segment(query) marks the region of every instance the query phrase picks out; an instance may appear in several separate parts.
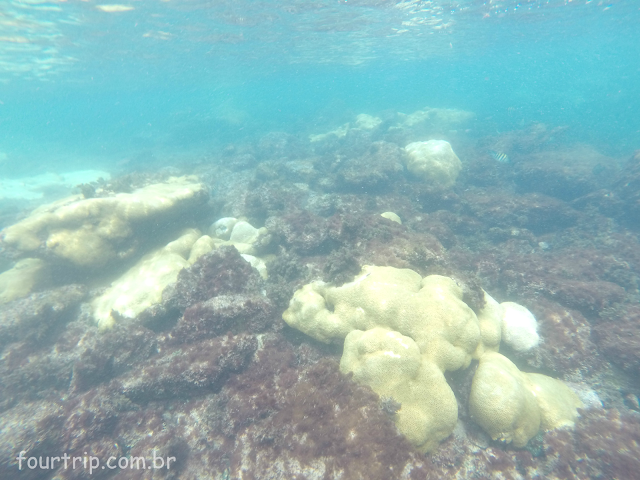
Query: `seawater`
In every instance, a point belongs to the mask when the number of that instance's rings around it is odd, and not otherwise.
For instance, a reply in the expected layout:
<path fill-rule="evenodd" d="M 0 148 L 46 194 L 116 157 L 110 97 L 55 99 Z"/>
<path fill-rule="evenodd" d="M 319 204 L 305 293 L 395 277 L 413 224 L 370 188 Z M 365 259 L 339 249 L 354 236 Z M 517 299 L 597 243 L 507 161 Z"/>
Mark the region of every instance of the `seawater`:
<path fill-rule="evenodd" d="M 477 120 L 468 135 L 480 137 L 543 123 L 550 127 L 567 126 L 563 142 L 587 142 L 609 156 L 627 157 L 640 143 L 640 7 L 636 1 L 416 1 L 218 2 L 175 0 L 113 3 L 3 0 L 0 33 L 0 173 L 6 178 L 95 168 L 115 172 L 124 165 L 144 169 L 176 158 L 198 157 L 230 143 L 250 142 L 273 130 L 299 134 L 327 132 L 362 112 L 377 115 L 385 111 L 410 113 L 426 106 L 474 111 Z"/>
<path fill-rule="evenodd" d="M 637 234 L 640 131 L 640 0 L 403 0 L 0 0 L 0 433 L 0 478 L 17 478 L 22 459 L 69 454 L 124 459 L 177 454 L 179 478 L 301 478 L 340 478 L 453 478 L 560 478 L 570 470 L 576 478 L 637 478 L 639 414 L 637 335 L 640 260 Z M 283 324 L 282 314 L 297 289 L 314 280 L 351 281 L 365 262 L 413 268 L 423 274 L 452 275 L 465 288 L 464 303 L 479 310 L 481 287 L 500 301 L 517 301 L 534 310 L 541 327 L 541 348 L 527 357 L 503 337 L 504 351 L 524 370 L 558 375 L 580 394 L 587 408 L 573 431 L 532 438 L 525 451 L 488 441 L 464 412 L 443 453 L 426 458 L 399 445 L 391 419 L 403 406 L 395 397 L 374 398 L 337 373 L 340 346 L 326 347 Z M 402 148 L 411 141 L 449 140 L 464 165 L 457 184 L 445 192 L 401 172 Z M 185 179 L 178 191 L 199 192 L 190 206 L 140 220 L 139 197 L 123 195 L 135 188 L 192 173 L 200 175 L 198 186 Z M 354 129 L 343 145 L 333 137 L 315 143 L 311 140 L 355 121 L 360 113 L 380 118 L 379 130 Z M 401 114 L 428 110 L 474 119 L 415 127 L 403 123 Z M 74 193 L 98 199 L 69 203 L 65 211 L 23 220 L 34 208 Z M 468 405 L 470 373 L 447 374 L 461 405 Z M 191 253 L 221 245 L 223 238 L 256 257 L 241 257 L 234 247 L 217 248 L 190 268 Z M 398 306 L 382 297 L 382 311 L 406 313 L 414 304 Z M 539 343 L 532 315 L 525 318 L 529 345 Z M 61 478 L 43 464 L 27 478 Z M 246 262 L 250 259 L 270 276 L 264 283 Z M 242 224 L 241 239 L 224 230 Z M 5 228 L 17 224 L 11 245 Z M 471 347 L 466 326 L 460 345 Z M 109 336 L 98 332 L 98 326 L 114 327 Z M 150 310 L 133 310 L 152 298 Z M 122 465 L 116 478 L 130 478 Z M 364 285 L 371 272 L 356 277 Z"/>

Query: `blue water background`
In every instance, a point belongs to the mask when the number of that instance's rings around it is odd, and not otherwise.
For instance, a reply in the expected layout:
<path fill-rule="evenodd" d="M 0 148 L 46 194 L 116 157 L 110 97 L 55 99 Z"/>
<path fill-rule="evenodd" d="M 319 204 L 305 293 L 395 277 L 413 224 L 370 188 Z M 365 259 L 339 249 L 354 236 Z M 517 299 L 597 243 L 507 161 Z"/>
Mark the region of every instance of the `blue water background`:
<path fill-rule="evenodd" d="M 123 1 L 134 10 L 119 12 L 102 12 L 99 2 L 28 2 L 0 0 L 0 152 L 4 153 L 0 174 L 7 176 L 30 175 L 44 172 L 94 168 L 116 171 L 122 164 L 142 168 L 174 158 L 200 158 L 228 144 L 254 141 L 267 132 L 322 133 L 352 119 L 357 113 L 410 112 L 429 106 L 473 111 L 477 118 L 467 135 L 479 138 L 541 122 L 551 126 L 570 126 L 562 141 L 589 143 L 608 155 L 623 158 L 640 146 L 640 3 L 636 1 L 426 2 L 344 1 L 297 2 Z"/>

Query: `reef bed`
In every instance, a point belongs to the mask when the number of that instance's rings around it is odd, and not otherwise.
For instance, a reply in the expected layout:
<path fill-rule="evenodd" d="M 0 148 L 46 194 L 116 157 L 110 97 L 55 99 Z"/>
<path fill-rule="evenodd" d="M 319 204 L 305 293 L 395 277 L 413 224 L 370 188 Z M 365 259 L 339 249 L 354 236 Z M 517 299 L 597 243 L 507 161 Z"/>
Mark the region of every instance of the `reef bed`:
<path fill-rule="evenodd" d="M 79 196 L 60 207 L 73 214 L 62 235 L 52 218 L 58 210 L 41 208 L 40 217 L 17 221 L 3 232 L 3 264 L 10 268 L 0 275 L 0 432 L 0 478 L 30 479 L 384 479 L 481 478 L 536 479 L 635 478 L 640 470 L 640 248 L 638 224 L 639 153 L 620 163 L 583 146 L 561 148 L 548 142 L 549 131 L 540 125 L 496 138 L 471 139 L 449 127 L 472 121 L 467 112 L 446 111 L 447 125 L 412 121 L 401 115 L 382 123 L 367 115 L 331 132 L 306 136 L 274 132 L 252 143 L 230 146 L 202 163 L 178 166 L 168 173 L 138 173 L 96 186 L 90 199 Z M 282 320 L 295 291 L 316 280 L 338 287 L 352 281 L 365 265 L 413 270 L 420 277 L 435 275 L 451 278 L 459 288 L 461 300 L 475 316 L 485 308 L 485 291 L 500 302 L 518 302 L 535 315 L 540 342 L 524 350 L 503 343 L 499 350 L 521 370 L 545 375 L 564 381 L 583 401 L 574 427 L 540 431 L 521 448 L 490 437 L 474 420 L 468 405 L 478 358 L 467 368 L 443 373 L 455 397 L 459 416 L 452 433 L 426 455 L 400 434 L 393 419 L 402 406 L 341 371 L 342 344 L 323 343 L 289 326 Z M 106 460 L 145 457 L 149 468 L 54 468 L 30 468 L 25 459 L 65 455 Z M 155 279 L 153 296 L 145 290 L 119 311 L 121 299 L 95 314 L 100 299 L 117 292 L 122 278 Z M 428 147 L 414 144 L 433 137 L 450 143 L 444 158 L 406 158 Z M 77 212 L 92 205 L 108 205 L 110 215 L 90 224 L 77 220 Z M 136 194 L 149 204 L 145 211 L 116 215 L 114 205 L 137 203 Z M 491 159 L 487 145 L 512 146 L 509 164 Z M 72 246 L 91 237 L 104 255 L 95 257 Z M 169 255 L 164 271 L 145 270 L 158 252 Z M 176 458 L 169 468 L 150 468 L 153 457 Z M 171 201 L 155 203 L 146 193 L 157 191 Z M 19 471 L 20 451 L 25 458 Z"/>

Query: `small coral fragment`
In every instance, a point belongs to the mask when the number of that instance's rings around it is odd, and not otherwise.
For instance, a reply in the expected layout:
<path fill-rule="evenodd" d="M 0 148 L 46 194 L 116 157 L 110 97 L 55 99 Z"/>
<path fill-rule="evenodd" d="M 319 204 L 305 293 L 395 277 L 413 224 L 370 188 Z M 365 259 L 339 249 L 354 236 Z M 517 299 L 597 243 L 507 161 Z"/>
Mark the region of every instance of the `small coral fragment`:
<path fill-rule="evenodd" d="M 381 216 L 387 219 L 397 223 L 401 225 L 402 223 L 401 219 L 400 218 L 396 213 L 392 212 L 385 212 L 380 215 Z"/>

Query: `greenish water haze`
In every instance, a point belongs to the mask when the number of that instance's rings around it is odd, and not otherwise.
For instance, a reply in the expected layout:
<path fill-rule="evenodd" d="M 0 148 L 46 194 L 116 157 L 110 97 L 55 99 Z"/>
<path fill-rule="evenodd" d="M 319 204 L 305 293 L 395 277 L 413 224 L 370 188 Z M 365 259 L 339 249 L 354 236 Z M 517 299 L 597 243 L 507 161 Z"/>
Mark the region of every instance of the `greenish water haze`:
<path fill-rule="evenodd" d="M 613 155 L 626 156 L 640 145 L 640 5 L 634 0 L 601 3 L 596 1 L 452 2 L 321 1 L 317 2 L 221 2 L 174 0 L 168 2 L 132 1 L 105 7 L 106 2 L 4 1 L 0 53 L 0 150 L 4 155 L 0 171 L 9 176 L 77 168 L 110 168 L 129 156 L 144 159 L 216 148 L 229 143 L 254 139 L 269 131 L 324 132 L 362 113 L 380 114 L 386 110 L 409 113 L 427 106 L 469 110 L 477 114 L 474 135 L 490 134 L 538 122 L 569 127 L 566 141 L 585 141 Z"/>

